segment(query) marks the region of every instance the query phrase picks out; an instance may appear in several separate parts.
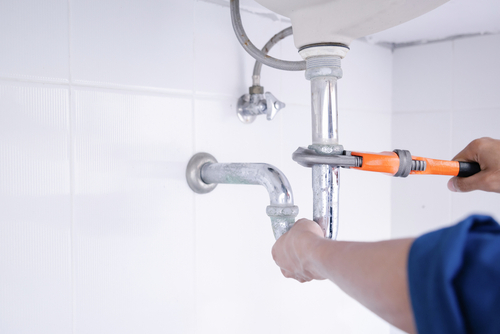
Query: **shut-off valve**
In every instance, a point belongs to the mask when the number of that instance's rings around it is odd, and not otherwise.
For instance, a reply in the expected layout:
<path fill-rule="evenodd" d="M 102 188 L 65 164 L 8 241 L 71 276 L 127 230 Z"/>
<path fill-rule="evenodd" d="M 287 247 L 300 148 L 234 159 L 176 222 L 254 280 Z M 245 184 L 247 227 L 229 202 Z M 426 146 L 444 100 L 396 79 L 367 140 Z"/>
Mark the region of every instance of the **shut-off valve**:
<path fill-rule="evenodd" d="M 240 97 L 237 104 L 237 114 L 240 120 L 245 123 L 250 123 L 255 120 L 256 116 L 265 114 L 267 119 L 268 120 L 272 120 L 280 110 L 285 107 L 285 103 L 280 101 L 270 92 L 263 93 L 263 86 L 251 86 L 249 89 L 249 94 L 245 94 Z"/>

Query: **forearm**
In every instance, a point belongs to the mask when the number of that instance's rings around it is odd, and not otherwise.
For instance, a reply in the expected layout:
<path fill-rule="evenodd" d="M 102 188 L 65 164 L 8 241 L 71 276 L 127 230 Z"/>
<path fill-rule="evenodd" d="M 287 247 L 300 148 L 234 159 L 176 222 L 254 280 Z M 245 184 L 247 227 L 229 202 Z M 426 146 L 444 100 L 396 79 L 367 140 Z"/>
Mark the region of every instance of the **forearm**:
<path fill-rule="evenodd" d="M 414 321 L 408 291 L 407 262 L 409 250 L 414 239 L 405 239 L 376 242 L 346 242 L 321 239 L 316 242 L 305 263 L 309 270 L 332 281 L 349 295 L 379 316 L 395 326 L 409 333 L 415 333 Z"/>

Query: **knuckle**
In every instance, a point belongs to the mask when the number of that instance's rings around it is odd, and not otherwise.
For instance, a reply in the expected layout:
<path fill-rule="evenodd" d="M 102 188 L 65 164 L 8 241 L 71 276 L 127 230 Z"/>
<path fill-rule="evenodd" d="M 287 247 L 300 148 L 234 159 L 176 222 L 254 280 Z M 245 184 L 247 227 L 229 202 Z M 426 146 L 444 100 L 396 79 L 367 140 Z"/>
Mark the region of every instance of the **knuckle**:
<path fill-rule="evenodd" d="M 492 139 L 488 137 L 483 137 L 473 140 L 471 143 L 472 148 L 478 151 L 481 151 L 485 149 L 490 144 Z"/>

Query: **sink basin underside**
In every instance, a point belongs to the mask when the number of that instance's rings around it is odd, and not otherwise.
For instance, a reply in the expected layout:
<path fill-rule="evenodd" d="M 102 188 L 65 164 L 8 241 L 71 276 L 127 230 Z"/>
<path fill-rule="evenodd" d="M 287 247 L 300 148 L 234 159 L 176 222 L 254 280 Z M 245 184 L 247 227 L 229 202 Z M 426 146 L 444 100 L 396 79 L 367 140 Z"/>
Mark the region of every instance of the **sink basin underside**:
<path fill-rule="evenodd" d="M 320 43 L 339 43 L 349 45 L 354 40 L 395 26 L 427 13 L 450 0 L 255 0 L 260 4 L 277 13 L 290 18 L 293 27 L 295 46 L 299 48 L 306 45 Z"/>

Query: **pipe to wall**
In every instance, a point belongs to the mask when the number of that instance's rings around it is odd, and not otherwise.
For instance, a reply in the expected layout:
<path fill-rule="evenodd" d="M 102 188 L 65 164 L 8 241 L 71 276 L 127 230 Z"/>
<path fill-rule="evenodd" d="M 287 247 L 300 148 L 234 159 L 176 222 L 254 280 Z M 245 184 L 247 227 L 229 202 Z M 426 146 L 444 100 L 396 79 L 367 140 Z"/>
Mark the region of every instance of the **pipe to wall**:
<path fill-rule="evenodd" d="M 298 213 L 298 207 L 294 205 L 293 194 L 291 186 L 285 175 L 278 169 L 272 165 L 261 163 L 218 163 L 216 159 L 207 153 L 198 153 L 193 156 L 187 166 L 186 175 L 188 183 L 193 191 L 200 193 L 206 193 L 212 191 L 217 184 L 238 184 L 261 185 L 265 187 L 268 192 L 270 200 L 270 204 L 266 210 L 267 215 L 270 217 L 275 238 L 277 239 L 291 228 L 295 222 L 295 218 Z"/>

